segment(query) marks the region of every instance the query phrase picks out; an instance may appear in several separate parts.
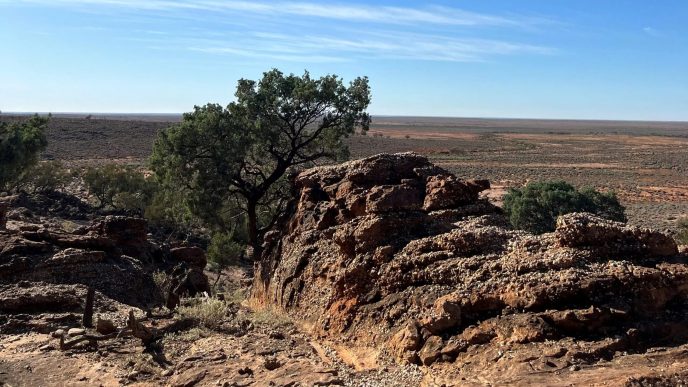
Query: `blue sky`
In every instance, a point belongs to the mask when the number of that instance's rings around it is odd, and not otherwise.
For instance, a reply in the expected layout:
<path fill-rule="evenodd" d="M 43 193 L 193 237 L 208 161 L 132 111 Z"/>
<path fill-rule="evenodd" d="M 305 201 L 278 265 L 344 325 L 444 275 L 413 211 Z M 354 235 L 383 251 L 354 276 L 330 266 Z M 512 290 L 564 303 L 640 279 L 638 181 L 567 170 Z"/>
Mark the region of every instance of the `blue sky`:
<path fill-rule="evenodd" d="M 381 115 L 676 120 L 688 120 L 688 0 L 614 0 L 424 1 L 301 1 L 137 0 L 46 0 L 14 1 L 0 0 L 0 111 L 103 112 L 182 112 L 207 102 L 230 103 L 238 78 L 258 79 L 262 72 L 274 67 L 299 74 L 307 69 L 314 75 L 337 74 L 348 80 L 363 74 L 369 76 L 373 95 L 370 113 Z"/>

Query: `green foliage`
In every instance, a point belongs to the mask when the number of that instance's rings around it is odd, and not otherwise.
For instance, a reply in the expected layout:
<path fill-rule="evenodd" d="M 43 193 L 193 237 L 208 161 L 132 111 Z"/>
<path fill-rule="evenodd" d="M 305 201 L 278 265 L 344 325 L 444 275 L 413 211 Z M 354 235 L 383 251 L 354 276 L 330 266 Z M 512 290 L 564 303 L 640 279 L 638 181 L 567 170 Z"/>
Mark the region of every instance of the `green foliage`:
<path fill-rule="evenodd" d="M 688 217 L 684 217 L 684 218 L 679 219 L 677 223 L 677 227 L 678 231 L 676 237 L 677 241 L 681 244 L 688 245 Z"/>
<path fill-rule="evenodd" d="M 24 177 L 28 169 L 37 163 L 39 154 L 47 145 L 45 130 L 48 120 L 35 115 L 31 119 L 12 123 L 0 122 L 0 167 L 0 190 L 9 190 L 16 183 Z"/>
<path fill-rule="evenodd" d="M 331 75 L 313 80 L 307 72 L 303 76 L 285 75 L 276 69 L 265 73 L 261 81 L 239 80 L 235 96 L 236 100 L 225 108 L 216 104 L 208 104 L 184 115 L 181 123 L 160 132 L 154 146 L 151 165 L 164 189 L 178 190 L 190 212 L 201 219 L 210 229 L 224 232 L 245 227 L 249 243 L 253 247 L 254 255 L 259 255 L 263 236 L 276 222 L 285 209 L 291 194 L 286 176 L 296 169 L 305 167 L 323 159 L 337 160 L 347 157 L 349 152 L 343 139 L 353 133 L 357 127 L 364 131 L 369 127 L 370 117 L 365 111 L 370 101 L 370 92 L 367 78 L 357 78 L 346 87 L 337 76 Z"/>
<path fill-rule="evenodd" d="M 579 190 L 564 181 L 553 181 L 549 182 L 533 182 L 520 189 L 512 189 L 505 195 L 503 208 L 509 217 L 510 221 L 514 227 L 535 233 L 543 233 L 555 230 L 556 218 L 561 215 L 574 212 L 588 212 L 596 214 L 607 219 L 625 222 L 624 208 L 619 202 L 614 193 L 602 193 L 590 188 Z"/>
<path fill-rule="evenodd" d="M 192 230 L 201 227 L 195 216 L 190 211 L 180 191 L 172 187 L 167 189 L 163 189 L 158 186 L 158 189 L 153 196 L 151 201 L 145 209 L 144 216 L 151 224 L 158 227 L 162 227 L 181 232 L 188 233 Z"/>
<path fill-rule="evenodd" d="M 29 168 L 20 181 L 16 182 L 15 188 L 31 193 L 41 193 L 63 189 L 72 179 L 72 175 L 66 167 L 59 161 L 47 161 L 40 162 Z"/>
<path fill-rule="evenodd" d="M 113 164 L 109 164 L 101 167 L 91 167 L 86 169 L 82 177 L 91 194 L 97 199 L 99 208 L 111 207 L 110 208 L 136 211 L 143 213 L 152 200 L 157 190 L 157 185 L 152 178 L 146 178 L 142 172 L 130 167 Z"/>
<path fill-rule="evenodd" d="M 216 232 L 212 237 L 207 252 L 207 259 L 214 269 L 219 271 L 233 263 L 237 263 L 245 248 L 245 243 L 243 244 L 234 237 L 233 233 Z"/>

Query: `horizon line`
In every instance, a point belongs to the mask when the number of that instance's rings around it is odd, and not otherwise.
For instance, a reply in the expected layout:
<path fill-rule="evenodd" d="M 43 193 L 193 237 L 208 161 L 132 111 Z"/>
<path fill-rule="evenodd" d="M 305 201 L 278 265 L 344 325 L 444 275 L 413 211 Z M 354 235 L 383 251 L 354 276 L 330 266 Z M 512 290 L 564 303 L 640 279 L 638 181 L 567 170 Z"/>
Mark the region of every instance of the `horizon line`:
<path fill-rule="evenodd" d="M 614 119 L 592 118 L 549 118 L 527 117 L 471 116 L 428 115 L 405 115 L 383 114 L 370 114 L 371 117 L 408 118 L 461 119 L 492 120 L 521 120 L 525 121 L 529 120 L 546 121 L 577 121 L 600 122 L 633 122 L 640 123 L 644 122 L 653 123 L 684 123 L 688 124 L 688 119 L 682 120 L 648 119 Z M 102 116 L 106 119 L 110 116 L 180 116 L 188 112 L 163 113 L 157 112 L 148 112 L 144 113 L 140 112 L 43 112 L 39 111 L 35 112 L 0 111 L 0 116 L 5 115 L 46 115 L 50 114 L 55 115 L 87 115 Z"/>

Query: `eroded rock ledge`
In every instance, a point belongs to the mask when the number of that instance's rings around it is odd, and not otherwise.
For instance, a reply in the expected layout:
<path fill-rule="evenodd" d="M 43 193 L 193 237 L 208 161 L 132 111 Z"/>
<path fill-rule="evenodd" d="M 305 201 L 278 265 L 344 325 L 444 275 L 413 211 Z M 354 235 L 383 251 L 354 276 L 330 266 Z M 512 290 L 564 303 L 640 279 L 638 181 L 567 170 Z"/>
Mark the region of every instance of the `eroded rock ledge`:
<path fill-rule="evenodd" d="M 147 223 L 144 219 L 122 216 L 106 216 L 68 232 L 60 226 L 59 221 L 43 222 L 21 207 L 12 207 L 12 197 L 1 202 L 0 217 L 11 210 L 12 225 L 0 230 L 0 331 L 19 331 L 22 324 L 10 324 L 18 315 L 27 314 L 27 322 L 44 312 L 59 313 L 81 312 L 86 288 L 91 287 L 97 291 L 99 300 L 105 299 L 144 309 L 149 309 L 163 302 L 178 302 L 180 293 L 190 295 L 210 291 L 208 280 L 203 271 L 206 264 L 205 252 L 198 247 L 175 247 L 156 243 L 148 237 Z M 162 294 L 153 279 L 153 272 L 167 270 L 170 281 L 175 281 L 167 294 Z"/>
<path fill-rule="evenodd" d="M 278 306 L 322 337 L 352 346 L 376 348 L 400 361 L 436 367 L 452 364 L 481 364 L 468 358 L 481 356 L 470 350 L 476 346 L 492 346 L 501 352 L 521 347 L 523 355 L 532 352 L 537 359 L 553 353 L 552 361 L 533 366 L 528 372 L 609 358 L 620 352 L 641 352 L 651 346 L 683 344 L 688 338 L 686 296 L 688 289 L 688 266 L 672 238 L 658 232 L 630 227 L 582 213 L 559 217 L 556 232 L 537 236 L 511 229 L 500 210 L 478 196 L 489 187 L 489 182 L 462 180 L 413 153 L 379 155 L 339 165 L 313 168 L 298 175 L 294 182 L 298 198 L 294 211 L 281 234 L 270 237 L 252 289 L 253 302 Z"/>

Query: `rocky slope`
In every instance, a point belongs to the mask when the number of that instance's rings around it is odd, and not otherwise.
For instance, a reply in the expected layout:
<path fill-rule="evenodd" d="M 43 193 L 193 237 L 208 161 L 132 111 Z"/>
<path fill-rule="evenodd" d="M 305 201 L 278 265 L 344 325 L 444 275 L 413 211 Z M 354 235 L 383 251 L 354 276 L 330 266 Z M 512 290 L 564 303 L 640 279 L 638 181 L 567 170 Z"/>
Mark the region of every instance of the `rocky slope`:
<path fill-rule="evenodd" d="M 48 216 L 40 216 L 22 205 L 29 201 L 24 194 L 0 199 L 0 330 L 4 333 L 29 330 L 45 332 L 65 324 L 69 319 L 78 321 L 74 313 L 83 312 L 83 302 L 87 288 L 91 287 L 98 293 L 96 299 L 100 306 L 111 304 L 123 304 L 147 310 L 163 302 L 177 302 L 180 294 L 192 295 L 209 290 L 208 280 L 202 270 L 206 266 L 205 254 L 201 249 L 190 247 L 171 248 L 148 239 L 147 223 L 144 219 L 121 216 L 109 216 L 98 218 L 91 222 L 83 221 L 81 226 L 69 220 Z M 154 271 L 167 271 L 169 280 L 175 284 L 168 294 L 162 294 L 152 277 Z M 77 208 L 76 212 L 83 217 L 84 213 Z"/>
<path fill-rule="evenodd" d="M 461 180 L 415 153 L 376 156 L 339 165 L 313 168 L 298 175 L 294 182 L 298 199 L 283 232 L 267 238 L 265 253 L 254 280 L 252 299 L 253 304 L 277 306 L 315 334 L 339 347 L 341 355 L 360 368 L 374 368 L 390 358 L 401 364 L 420 364 L 426 371 L 425 384 L 526 383 L 536 375 L 554 383 L 554 375 L 579 373 L 590 381 L 614 380 L 618 383 L 659 379 L 682 380 L 681 367 L 665 367 L 668 376 L 638 364 L 647 364 L 650 352 L 683 345 L 688 339 L 687 313 L 688 267 L 685 254 L 680 253 L 672 237 L 650 230 L 634 228 L 586 214 L 570 214 L 559 218 L 555 232 L 538 236 L 510 229 L 500 210 L 479 197 L 480 192 L 489 187 L 488 182 Z M 687 365 L 684 350 L 679 350 L 669 361 Z M 615 373 L 600 365 L 605 362 L 616 364 Z"/>

